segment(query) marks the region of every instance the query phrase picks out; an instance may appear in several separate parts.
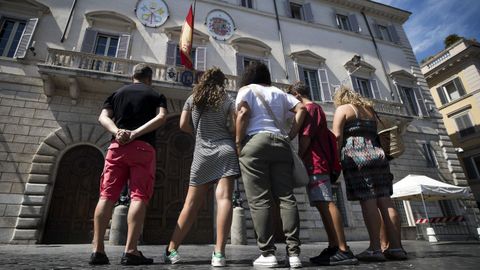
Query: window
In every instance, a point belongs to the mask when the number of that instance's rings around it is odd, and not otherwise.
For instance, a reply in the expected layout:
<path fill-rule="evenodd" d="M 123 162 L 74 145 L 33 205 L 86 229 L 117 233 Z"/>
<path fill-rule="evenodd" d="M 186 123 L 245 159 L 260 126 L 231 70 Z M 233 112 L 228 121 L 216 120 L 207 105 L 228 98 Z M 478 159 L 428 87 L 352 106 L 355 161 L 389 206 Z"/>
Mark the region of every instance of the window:
<path fill-rule="evenodd" d="M 253 8 L 253 0 L 241 0 L 241 6 L 249 8 Z"/>
<path fill-rule="evenodd" d="M 118 36 L 111 36 L 102 34 L 98 34 L 95 44 L 94 53 L 98 55 L 104 56 L 115 57 L 117 53 L 119 38 Z M 103 69 L 104 71 L 111 72 L 112 70 L 112 62 L 108 62 L 104 68 L 102 61 L 94 61 L 92 64 L 92 69 L 97 70 Z"/>
<path fill-rule="evenodd" d="M 335 203 L 335 204 L 338 208 L 342 216 L 343 223 L 344 227 L 348 227 L 348 223 L 345 205 L 344 203 L 342 189 L 340 185 L 335 185 L 333 186 L 332 187 L 332 191 Z"/>
<path fill-rule="evenodd" d="M 480 155 L 474 155 L 476 156 L 471 156 L 463 159 L 463 165 L 464 163 L 466 173 L 468 178 L 471 179 L 479 179 L 480 177 Z"/>
<path fill-rule="evenodd" d="M 294 3 L 290 3 L 291 17 L 296 19 L 303 20 L 304 18 L 303 14 L 303 10 L 302 5 Z"/>
<path fill-rule="evenodd" d="M 412 115 L 419 116 L 420 114 L 419 106 L 417 102 L 417 97 L 416 99 L 415 93 L 413 89 L 408 87 L 400 87 L 403 95 L 404 101 L 404 102 L 407 106 L 407 108 Z"/>
<path fill-rule="evenodd" d="M 393 204 L 399 215 L 400 216 L 401 226 L 408 226 L 408 219 L 406 214 L 405 207 L 403 201 L 403 200 L 392 199 Z"/>
<path fill-rule="evenodd" d="M 200 70 L 202 71 L 206 70 L 206 47 L 195 47 L 197 48 L 192 48 L 191 53 L 191 57 L 193 66 L 196 70 Z M 166 64 L 169 66 L 182 66 L 181 63 L 180 52 L 178 44 L 172 42 L 168 42 L 167 47 Z"/>
<path fill-rule="evenodd" d="M 475 133 L 475 128 L 471 120 L 470 116 L 468 112 L 466 112 L 455 116 L 456 117 L 452 117 L 454 120 L 457 126 L 457 128 L 459 132 L 460 137 L 465 137 L 467 136 Z"/>
<path fill-rule="evenodd" d="M 387 27 L 382 25 L 378 25 L 378 29 L 380 33 L 380 36 L 382 40 L 391 41 L 391 42 L 393 41 L 390 33 L 388 28 Z"/>
<path fill-rule="evenodd" d="M 0 56 L 9 57 L 14 57 L 16 51 L 23 33 L 26 25 L 26 21 L 11 19 L 8 18 L 0 22 L 1 26 L 0 31 Z"/>
<path fill-rule="evenodd" d="M 462 84 L 459 78 L 456 78 L 442 85 L 441 87 L 437 88 L 437 92 L 439 96 L 442 105 L 448 103 L 457 99 L 461 97 L 466 94 Z"/>
<path fill-rule="evenodd" d="M 380 95 L 378 85 L 376 80 L 351 76 L 352 83 L 353 87 L 354 90 L 360 93 L 363 97 L 381 99 Z"/>
<path fill-rule="evenodd" d="M 456 216 L 455 210 L 453 205 L 451 201 L 449 200 L 441 200 L 439 201 L 438 201 L 444 217 L 451 217 Z"/>
<path fill-rule="evenodd" d="M 332 100 L 327 74 L 325 69 L 312 69 L 306 68 L 299 66 L 298 68 L 299 74 L 299 78 L 310 90 L 310 96 L 312 100 L 317 101 L 328 101 Z"/>
<path fill-rule="evenodd" d="M 422 145 L 423 149 L 425 158 L 427 163 L 427 167 L 433 168 L 437 167 L 437 161 L 434 150 L 431 144 L 429 143 L 425 143 Z"/>
<path fill-rule="evenodd" d="M 337 14 L 336 17 L 338 27 L 341 29 L 349 31 L 352 31 L 352 26 L 351 28 L 350 22 L 348 16 L 339 14 Z"/>

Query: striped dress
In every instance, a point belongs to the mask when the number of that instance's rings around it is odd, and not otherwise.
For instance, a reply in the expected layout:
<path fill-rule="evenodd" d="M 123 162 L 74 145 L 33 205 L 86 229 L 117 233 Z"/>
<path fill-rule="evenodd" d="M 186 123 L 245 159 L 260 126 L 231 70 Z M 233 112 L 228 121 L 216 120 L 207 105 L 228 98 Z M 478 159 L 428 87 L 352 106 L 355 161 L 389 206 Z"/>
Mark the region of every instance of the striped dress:
<path fill-rule="evenodd" d="M 192 120 L 196 137 L 193 159 L 190 174 L 190 185 L 194 186 L 208 183 L 219 180 L 220 178 L 230 176 L 239 176 L 240 170 L 235 145 L 232 135 L 228 130 L 227 122 L 229 113 L 234 107 L 234 101 L 228 96 L 219 110 L 207 109 L 202 112 L 197 108 L 193 106 L 193 99 L 191 95 L 185 103 L 183 111 L 191 111 Z"/>
<path fill-rule="evenodd" d="M 346 185 L 347 199 L 350 201 L 374 199 L 382 197 L 389 197 L 393 191 L 392 186 L 393 176 L 390 172 L 389 164 L 384 152 L 379 143 L 377 133 L 377 126 L 375 120 L 365 120 L 357 118 L 349 121 L 344 125 L 343 136 L 343 145 L 341 151 L 341 161 L 343 169 L 343 173 Z"/>

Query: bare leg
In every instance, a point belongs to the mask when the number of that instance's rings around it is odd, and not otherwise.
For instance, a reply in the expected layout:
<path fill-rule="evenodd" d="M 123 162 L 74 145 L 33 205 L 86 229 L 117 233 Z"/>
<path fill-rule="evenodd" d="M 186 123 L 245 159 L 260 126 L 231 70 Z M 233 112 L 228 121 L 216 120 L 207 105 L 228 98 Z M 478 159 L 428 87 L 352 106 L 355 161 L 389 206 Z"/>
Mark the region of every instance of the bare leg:
<path fill-rule="evenodd" d="M 168 247 L 169 251 L 174 249 L 177 250 L 183 240 L 188 232 L 196 219 L 199 210 L 203 204 L 205 198 L 205 194 L 207 193 L 209 187 L 208 183 L 204 185 L 196 186 L 189 186 L 187 196 L 183 208 L 177 221 L 177 225 L 176 226 Z"/>
<path fill-rule="evenodd" d="M 401 228 L 400 219 L 398 213 L 394 207 L 393 203 L 389 197 L 383 197 L 377 199 L 377 203 L 381 213 L 385 227 L 386 234 L 389 242 L 389 248 L 395 249 L 397 248 L 401 248 Z"/>
<path fill-rule="evenodd" d="M 111 218 L 113 209 L 115 203 L 104 198 L 100 198 L 97 204 L 94 215 L 94 227 L 93 248 L 93 252 L 105 253 L 104 240 L 106 229 Z"/>
<path fill-rule="evenodd" d="M 320 202 L 317 206 L 326 230 L 330 247 L 339 247 L 340 251 L 345 251 L 348 249 L 346 244 L 343 225 L 341 215 L 336 205 L 332 202 Z"/>
<path fill-rule="evenodd" d="M 380 250 L 380 229 L 381 217 L 377 206 L 377 202 L 374 198 L 369 200 L 361 201 L 360 203 L 362 208 L 362 212 L 365 224 L 369 235 L 370 241 L 369 250 Z"/>
<path fill-rule="evenodd" d="M 382 219 L 380 233 L 380 240 L 382 252 L 383 251 L 389 248 L 389 243 L 385 226 L 383 219 L 382 217 Z M 381 211 L 380 214 L 381 216 Z"/>
<path fill-rule="evenodd" d="M 145 216 L 146 212 L 147 203 L 141 200 L 132 200 L 130 204 L 127 218 L 128 224 L 128 229 L 127 240 L 125 250 L 126 253 L 131 253 L 137 255 L 139 255 L 137 248 L 138 242 L 143 226 Z"/>
<path fill-rule="evenodd" d="M 233 183 L 234 177 L 228 177 L 220 179 L 217 185 L 215 195 L 216 193 L 217 211 L 217 215 L 216 219 L 217 225 L 217 237 L 216 242 L 215 251 L 225 254 L 225 248 L 228 237 L 230 231 L 232 219 L 232 201 Z"/>

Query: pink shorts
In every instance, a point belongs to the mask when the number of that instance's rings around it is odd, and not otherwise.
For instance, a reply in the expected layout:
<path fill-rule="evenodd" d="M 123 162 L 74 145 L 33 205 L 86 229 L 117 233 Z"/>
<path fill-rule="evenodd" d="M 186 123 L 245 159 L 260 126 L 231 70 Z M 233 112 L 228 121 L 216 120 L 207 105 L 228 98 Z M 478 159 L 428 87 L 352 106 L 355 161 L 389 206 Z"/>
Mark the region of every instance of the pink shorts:
<path fill-rule="evenodd" d="M 132 200 L 140 200 L 148 202 L 152 195 L 155 176 L 155 170 L 156 160 L 155 149 L 149 144 L 143 141 L 135 140 L 125 145 L 121 145 L 114 140 L 109 147 L 105 160 L 105 164 L 100 183 L 100 198 L 116 202 L 118 200 L 124 186 L 128 183 L 130 191 L 130 196 Z"/>

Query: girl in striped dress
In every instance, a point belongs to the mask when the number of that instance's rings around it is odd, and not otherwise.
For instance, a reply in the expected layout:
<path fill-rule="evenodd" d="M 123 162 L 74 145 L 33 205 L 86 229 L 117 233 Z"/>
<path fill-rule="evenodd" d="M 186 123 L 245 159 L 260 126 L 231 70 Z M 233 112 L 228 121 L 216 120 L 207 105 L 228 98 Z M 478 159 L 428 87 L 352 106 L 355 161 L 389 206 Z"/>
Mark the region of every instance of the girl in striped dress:
<path fill-rule="evenodd" d="M 347 193 L 347 199 L 351 201 L 360 201 L 363 216 L 370 238 L 370 246 L 363 252 L 357 255 L 358 260 L 373 261 L 383 261 L 387 258 L 392 259 L 406 259 L 406 254 L 401 245 L 400 224 L 399 216 L 390 197 L 393 191 L 392 186 L 393 176 L 390 172 L 389 163 L 379 143 L 377 132 L 377 125 L 371 101 L 365 99 L 355 92 L 343 86 L 335 93 L 334 100 L 336 108 L 333 124 L 333 131 L 337 137 L 338 147 L 341 151 L 341 160 Z M 382 252 L 380 244 L 380 238 L 382 223 L 385 229 L 389 245 L 387 249 Z"/>
<path fill-rule="evenodd" d="M 187 99 L 182 112 L 180 122 L 180 127 L 183 131 L 195 134 L 195 148 L 191 168 L 189 189 L 183 208 L 177 221 L 177 225 L 164 255 L 164 262 L 174 264 L 180 261 L 180 256 L 177 250 L 196 218 L 197 214 L 201 207 L 210 186 L 217 183 L 215 194 L 217 203 L 217 235 L 215 249 L 212 255 L 212 266 L 225 266 L 225 247 L 231 225 L 232 213 L 232 196 L 234 179 L 239 176 L 240 170 L 234 140 L 234 122 L 235 116 L 234 101 L 229 97 L 224 88 L 226 77 L 219 68 L 214 67 L 206 71 L 200 80 L 199 84 L 194 87 L 192 95 Z"/>

